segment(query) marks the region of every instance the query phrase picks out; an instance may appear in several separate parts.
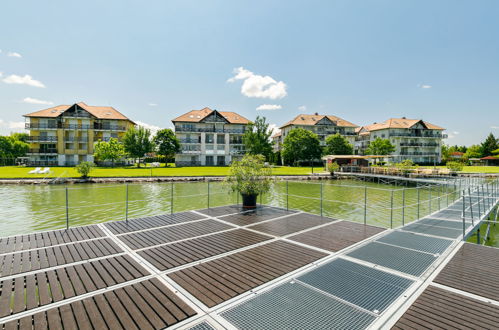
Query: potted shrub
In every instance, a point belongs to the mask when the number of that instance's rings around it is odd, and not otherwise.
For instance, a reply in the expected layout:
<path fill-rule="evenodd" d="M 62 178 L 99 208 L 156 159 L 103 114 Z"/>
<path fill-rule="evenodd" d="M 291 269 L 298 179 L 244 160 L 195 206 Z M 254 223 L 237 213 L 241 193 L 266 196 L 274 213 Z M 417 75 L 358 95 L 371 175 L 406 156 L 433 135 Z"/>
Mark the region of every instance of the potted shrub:
<path fill-rule="evenodd" d="M 258 195 L 269 191 L 272 183 L 271 172 L 271 168 L 264 163 L 265 158 L 261 155 L 245 155 L 241 161 L 234 161 L 231 165 L 229 174 L 225 179 L 225 183 L 230 187 L 231 191 L 236 192 L 241 194 L 243 203 L 243 208 L 247 209 L 256 208 L 256 203 Z"/>
<path fill-rule="evenodd" d="M 80 174 L 82 179 L 88 179 L 89 175 L 91 171 L 94 166 L 94 163 L 85 161 L 80 163 L 76 166 L 76 171 Z"/>

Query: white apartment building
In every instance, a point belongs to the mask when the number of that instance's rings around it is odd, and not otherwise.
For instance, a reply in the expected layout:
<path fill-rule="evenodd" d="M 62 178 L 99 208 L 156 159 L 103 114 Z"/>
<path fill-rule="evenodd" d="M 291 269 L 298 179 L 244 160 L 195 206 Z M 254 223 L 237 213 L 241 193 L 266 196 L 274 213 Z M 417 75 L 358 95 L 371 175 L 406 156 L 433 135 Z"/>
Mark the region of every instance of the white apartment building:
<path fill-rule="evenodd" d="M 404 117 L 400 118 L 391 118 L 381 123 L 377 123 L 357 128 L 357 136 L 354 146 L 355 154 L 364 155 L 369 143 L 377 138 L 388 139 L 395 147 L 395 151 L 390 155 L 394 156 L 388 161 L 395 162 L 400 162 L 406 159 L 411 159 L 414 163 L 423 164 L 428 164 L 439 163 L 442 157 L 441 153 L 442 139 L 447 138 L 447 134 L 443 134 L 444 128 L 419 119 L 408 119 Z"/>
<path fill-rule="evenodd" d="M 193 110 L 172 120 L 175 127 L 175 134 L 180 141 L 181 145 L 181 151 L 175 157 L 175 162 L 177 166 L 222 166 L 228 165 L 235 160 L 240 160 L 245 152 L 242 137 L 250 121 L 244 117 L 236 113 L 219 111 L 208 108 L 200 110 Z"/>
<path fill-rule="evenodd" d="M 280 127 L 280 132 L 273 135 L 272 138 L 274 142 L 274 151 L 280 151 L 282 143 L 291 130 L 298 127 L 306 129 L 311 131 L 318 135 L 320 141 L 322 146 L 325 146 L 325 140 L 327 136 L 339 133 L 343 136 L 353 145 L 355 141 L 356 133 L 355 131 L 358 126 L 341 118 L 330 115 L 320 115 L 317 113 L 311 115 L 307 114 L 300 114 L 290 121 Z"/>

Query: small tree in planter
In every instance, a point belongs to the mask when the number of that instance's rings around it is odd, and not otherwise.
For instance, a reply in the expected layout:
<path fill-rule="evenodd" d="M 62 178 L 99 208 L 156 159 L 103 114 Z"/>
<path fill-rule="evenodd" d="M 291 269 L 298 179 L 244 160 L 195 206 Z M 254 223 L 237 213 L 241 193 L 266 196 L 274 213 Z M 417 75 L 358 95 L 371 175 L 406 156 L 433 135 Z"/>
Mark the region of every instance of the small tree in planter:
<path fill-rule="evenodd" d="M 81 178 L 86 179 L 88 178 L 89 174 L 94 166 L 95 165 L 91 162 L 84 161 L 86 162 L 82 162 L 76 166 L 76 170 L 81 176 Z"/>
<path fill-rule="evenodd" d="M 337 172 L 340 168 L 339 164 L 337 162 L 327 163 L 327 169 L 330 173 L 333 177 L 334 175 L 334 173 Z"/>
<path fill-rule="evenodd" d="M 240 193 L 243 201 L 243 208 L 255 208 L 258 195 L 269 191 L 273 181 L 271 177 L 271 168 L 264 165 L 265 158 L 261 155 L 245 155 L 241 161 L 236 161 L 232 163 L 229 174 L 224 181 L 230 188 L 234 192 Z"/>

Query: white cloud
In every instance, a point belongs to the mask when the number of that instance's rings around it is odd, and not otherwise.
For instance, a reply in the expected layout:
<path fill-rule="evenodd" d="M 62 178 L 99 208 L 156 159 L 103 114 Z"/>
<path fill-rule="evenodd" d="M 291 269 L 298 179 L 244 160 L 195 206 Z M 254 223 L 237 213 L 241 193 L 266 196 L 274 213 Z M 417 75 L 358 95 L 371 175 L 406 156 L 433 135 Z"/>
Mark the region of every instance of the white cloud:
<path fill-rule="evenodd" d="M 461 133 L 457 131 L 453 131 L 454 136 L 455 135 L 459 135 Z"/>
<path fill-rule="evenodd" d="M 22 56 L 22 55 L 16 52 L 9 52 L 8 51 L 7 56 L 12 57 L 21 58 Z"/>
<path fill-rule="evenodd" d="M 268 131 L 272 132 L 271 133 L 271 136 L 275 135 L 275 134 L 280 132 L 281 131 L 276 124 L 269 124 Z"/>
<path fill-rule="evenodd" d="M 241 67 L 234 69 L 235 76 L 226 81 L 232 83 L 238 80 L 243 80 L 243 83 L 241 87 L 241 93 L 246 96 L 252 98 L 258 98 L 281 99 L 287 95 L 286 88 L 286 84 L 282 81 L 277 81 L 269 76 L 265 76 L 257 75 L 250 71 Z"/>
<path fill-rule="evenodd" d="M 11 121 L 7 122 L 1 119 L 0 120 L 0 129 L 6 133 L 7 135 L 7 132 L 24 132 L 25 130 L 25 122 L 15 122 Z"/>
<path fill-rule="evenodd" d="M 153 103 L 148 103 L 148 106 L 154 107 L 158 105 L 159 104 Z"/>
<path fill-rule="evenodd" d="M 35 80 L 29 75 L 20 76 L 16 75 L 10 75 L 3 79 L 4 82 L 8 84 L 20 84 L 32 86 L 34 87 L 45 88 L 45 86 L 42 82 Z"/>
<path fill-rule="evenodd" d="M 282 106 L 280 105 L 266 104 L 262 104 L 255 109 L 258 110 L 277 110 L 282 109 Z"/>
<path fill-rule="evenodd" d="M 25 127 L 25 122 L 15 122 L 9 121 L 8 126 L 9 128 L 14 129 L 24 129 Z"/>
<path fill-rule="evenodd" d="M 42 100 L 29 97 L 27 97 L 23 99 L 24 104 L 25 103 L 33 104 L 46 105 L 52 105 L 53 103 L 54 102 Z"/>
<path fill-rule="evenodd" d="M 303 112 L 307 110 L 307 107 L 304 105 L 301 106 L 300 107 L 299 105 L 298 110 L 303 111 Z"/>
<path fill-rule="evenodd" d="M 419 84 L 418 87 L 422 89 L 428 89 L 432 88 L 432 86 L 427 84 Z"/>
<path fill-rule="evenodd" d="M 157 131 L 161 130 L 163 128 L 153 125 L 149 124 L 139 121 L 135 121 L 135 123 L 139 126 L 143 127 L 150 130 L 152 136 L 156 135 Z"/>

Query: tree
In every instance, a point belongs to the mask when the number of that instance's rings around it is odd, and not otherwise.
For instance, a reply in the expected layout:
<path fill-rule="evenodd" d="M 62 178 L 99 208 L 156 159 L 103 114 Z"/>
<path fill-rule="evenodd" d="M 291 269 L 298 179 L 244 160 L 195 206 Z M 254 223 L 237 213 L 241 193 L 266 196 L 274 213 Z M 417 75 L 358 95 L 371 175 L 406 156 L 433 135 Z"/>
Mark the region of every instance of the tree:
<path fill-rule="evenodd" d="M 138 160 L 138 167 L 140 167 L 140 162 L 141 158 L 145 156 L 145 154 L 151 152 L 153 149 L 153 143 L 150 138 L 151 133 L 149 129 L 140 126 L 137 128 L 133 127 L 127 130 L 123 138 L 123 143 L 125 152 L 133 158 Z"/>
<path fill-rule="evenodd" d="M 29 137 L 29 134 L 25 133 L 15 132 L 17 133 L 11 133 L 10 137 L 16 140 L 24 142 L 28 142 L 27 141 Z"/>
<path fill-rule="evenodd" d="M 285 138 L 283 143 L 282 156 L 285 163 L 290 164 L 295 164 L 299 161 L 311 161 L 320 158 L 322 152 L 319 139 L 317 135 L 310 131 L 302 128 L 293 128 Z"/>
<path fill-rule="evenodd" d="M 482 156 L 482 147 L 479 145 L 473 145 L 469 147 L 468 148 L 464 156 L 464 158 L 468 160 L 472 158 L 481 158 Z"/>
<path fill-rule="evenodd" d="M 272 152 L 272 143 L 270 137 L 272 133 L 269 129 L 269 125 L 266 121 L 266 118 L 264 117 L 257 116 L 255 122 L 248 124 L 247 128 L 243 136 L 243 142 L 245 146 L 246 153 L 256 155 L 260 154 L 264 156 L 268 161 Z"/>
<path fill-rule="evenodd" d="M 395 151 L 395 146 L 391 144 L 389 140 L 388 139 L 384 139 L 377 137 L 374 141 L 370 142 L 370 143 L 365 153 L 369 155 L 388 155 Z"/>
<path fill-rule="evenodd" d="M 126 153 L 123 145 L 114 138 L 110 138 L 109 142 L 101 141 L 99 140 L 94 146 L 94 157 L 99 160 L 111 160 L 113 168 L 114 167 L 115 161 L 120 159 L 124 157 Z"/>
<path fill-rule="evenodd" d="M 5 159 L 14 159 L 18 157 L 22 157 L 25 156 L 29 149 L 29 145 L 27 143 L 17 139 L 17 136 L 0 136 L 0 158 Z"/>
<path fill-rule="evenodd" d="M 482 157 L 490 156 L 494 150 L 498 149 L 499 147 L 498 142 L 494 135 L 491 132 L 481 145 L 481 151 Z"/>
<path fill-rule="evenodd" d="M 82 178 L 87 178 L 92 169 L 94 165 L 93 163 L 86 161 L 79 163 L 76 167 L 76 171 L 80 174 Z"/>
<path fill-rule="evenodd" d="M 325 150 L 326 154 L 331 155 L 349 155 L 353 154 L 353 147 L 346 138 L 338 133 L 333 135 L 329 135 L 326 139 L 326 146 Z"/>
<path fill-rule="evenodd" d="M 180 146 L 180 142 L 171 129 L 162 129 L 157 132 L 153 140 L 156 146 L 157 150 L 157 154 L 164 156 L 170 159 L 174 157 L 175 153 L 179 152 L 181 147 Z M 167 164 L 164 165 L 167 166 Z"/>

